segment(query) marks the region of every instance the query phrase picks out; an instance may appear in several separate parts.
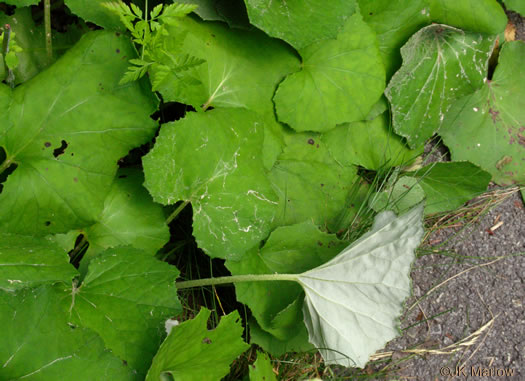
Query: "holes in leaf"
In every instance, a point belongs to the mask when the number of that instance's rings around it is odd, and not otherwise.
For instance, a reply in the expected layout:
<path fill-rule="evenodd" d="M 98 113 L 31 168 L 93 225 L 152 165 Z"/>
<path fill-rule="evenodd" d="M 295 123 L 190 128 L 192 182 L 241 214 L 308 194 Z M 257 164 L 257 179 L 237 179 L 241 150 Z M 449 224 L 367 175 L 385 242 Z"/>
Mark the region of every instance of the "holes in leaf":
<path fill-rule="evenodd" d="M 5 150 L 1 147 L 0 148 L 0 167 L 4 167 L 5 164 L 6 166 L 0 174 L 0 193 L 2 192 L 3 188 L 3 184 L 7 179 L 7 177 L 15 171 L 18 165 L 15 163 L 6 163 L 7 157 Z"/>
<path fill-rule="evenodd" d="M 80 262 L 82 259 L 89 246 L 89 244 L 86 237 L 82 234 L 81 234 L 79 235 L 78 235 L 75 241 L 74 249 L 72 250 L 68 253 L 70 257 L 70 262 L 74 267 L 78 269 L 79 267 Z"/>
<path fill-rule="evenodd" d="M 2 3 L 0 3 L 0 11 L 4 12 L 7 16 L 11 16 L 14 15 L 16 7 L 16 6 L 9 5 Z"/>
<path fill-rule="evenodd" d="M 64 140 L 61 141 L 61 146 L 55 149 L 54 148 L 53 155 L 56 158 L 61 155 L 64 154 L 65 151 L 68 146 L 68 143 Z"/>
<path fill-rule="evenodd" d="M 178 120 L 184 117 L 187 112 L 194 112 L 195 110 L 192 106 L 176 102 L 160 102 L 159 110 L 152 114 L 151 118 L 155 120 L 159 120 L 161 124 L 165 123 Z"/>

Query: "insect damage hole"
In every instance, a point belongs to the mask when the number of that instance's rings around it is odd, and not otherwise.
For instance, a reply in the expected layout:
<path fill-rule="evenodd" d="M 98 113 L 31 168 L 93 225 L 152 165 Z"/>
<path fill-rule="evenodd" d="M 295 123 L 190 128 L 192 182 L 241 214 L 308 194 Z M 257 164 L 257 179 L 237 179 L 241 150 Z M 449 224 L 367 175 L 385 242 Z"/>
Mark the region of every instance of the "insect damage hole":
<path fill-rule="evenodd" d="M 64 154 L 65 151 L 68 146 L 68 143 L 64 140 L 61 141 L 61 146 L 55 149 L 54 148 L 53 155 L 56 158 L 61 155 Z"/>
<path fill-rule="evenodd" d="M 0 193 L 2 192 L 3 188 L 3 183 L 7 180 L 8 176 L 14 172 L 18 166 L 18 165 L 7 158 L 7 155 L 5 150 L 1 147 L 0 148 Z"/>

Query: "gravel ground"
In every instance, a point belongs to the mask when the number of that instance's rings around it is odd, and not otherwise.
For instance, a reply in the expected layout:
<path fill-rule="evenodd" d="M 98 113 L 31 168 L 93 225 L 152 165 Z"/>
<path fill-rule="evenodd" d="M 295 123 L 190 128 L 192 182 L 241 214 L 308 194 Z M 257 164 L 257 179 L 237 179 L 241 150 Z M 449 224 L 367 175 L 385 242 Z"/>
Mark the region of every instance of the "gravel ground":
<path fill-rule="evenodd" d="M 411 306 L 418 300 L 422 300 L 406 314 L 401 327 L 413 327 L 405 330 L 402 337 L 390 343 L 387 350 L 399 351 L 407 348 L 442 349 L 452 345 L 460 350 L 454 354 L 428 354 L 400 362 L 397 372 L 391 376 L 403 380 L 517 380 L 525 380 L 525 209 L 518 191 L 484 216 L 478 223 L 458 233 L 458 228 L 452 228 L 436 232 L 427 240 L 435 245 L 443 242 L 443 248 L 456 255 L 452 257 L 441 254 L 422 255 L 415 263 L 412 274 L 414 295 L 406 306 Z M 453 344 L 479 330 L 493 319 L 493 323 L 486 327 L 475 343 L 462 349 Z M 499 376 L 498 371 L 513 371 L 513 376 Z M 488 230 L 499 222 L 504 223 L 491 234 Z M 397 351 L 393 357 L 402 358 L 407 355 Z M 448 371 L 458 373 L 458 377 L 448 377 Z M 479 376 L 479 372 L 488 372 L 488 377 Z"/>

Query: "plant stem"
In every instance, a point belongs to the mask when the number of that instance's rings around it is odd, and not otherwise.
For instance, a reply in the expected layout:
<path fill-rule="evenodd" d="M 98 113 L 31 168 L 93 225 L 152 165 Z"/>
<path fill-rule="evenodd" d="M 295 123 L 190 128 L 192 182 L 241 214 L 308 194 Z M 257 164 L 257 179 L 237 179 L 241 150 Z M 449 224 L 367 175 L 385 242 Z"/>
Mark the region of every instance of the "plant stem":
<path fill-rule="evenodd" d="M 14 82 L 15 80 L 13 71 L 7 66 L 6 59 L 7 55 L 9 52 L 9 47 L 11 36 L 11 29 L 10 24 L 5 24 L 4 29 L 5 37 L 4 35 L 3 41 L 3 45 L 2 49 L 4 60 L 5 65 L 8 71 L 8 75 L 6 79 L 7 84 L 12 88 L 14 88 Z M 2 169 L 0 173 L 4 171 L 5 169 L 2 164 Z"/>
<path fill-rule="evenodd" d="M 223 277 L 210 278 L 176 282 L 177 289 L 182 289 L 194 287 L 198 287 L 214 285 L 226 284 L 244 282 L 269 281 L 298 281 L 299 274 L 257 274 L 253 275 L 248 275 L 226 276 Z"/>
<path fill-rule="evenodd" d="M 148 23 L 148 0 L 145 0 L 145 11 L 144 9 L 145 16 L 145 20 L 147 27 L 147 31 L 149 35 L 150 28 L 150 26 Z M 141 57 L 142 61 L 144 59 L 145 49 L 145 45 L 142 45 Z"/>
<path fill-rule="evenodd" d="M 183 203 L 179 205 L 175 211 L 167 218 L 166 223 L 167 224 L 168 224 L 174 220 L 180 213 L 189 203 L 191 201 L 184 201 Z"/>
<path fill-rule="evenodd" d="M 52 41 L 51 22 L 51 0 L 44 0 L 44 12 L 45 28 L 46 48 L 48 60 L 48 63 L 51 64 L 53 59 Z"/>

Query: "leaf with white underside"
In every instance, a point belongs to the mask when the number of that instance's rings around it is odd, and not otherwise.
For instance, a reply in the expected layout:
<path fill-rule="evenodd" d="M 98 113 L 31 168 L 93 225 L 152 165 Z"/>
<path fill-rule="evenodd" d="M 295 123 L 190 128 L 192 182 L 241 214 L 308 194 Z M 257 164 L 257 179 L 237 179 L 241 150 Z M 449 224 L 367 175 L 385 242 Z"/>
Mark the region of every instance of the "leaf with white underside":
<path fill-rule="evenodd" d="M 364 367 L 370 355 L 381 348 L 398 334 L 397 321 L 402 309 L 403 302 L 410 295 L 410 266 L 415 257 L 414 253 L 423 235 L 423 206 L 421 205 L 397 218 L 393 212 L 384 212 L 377 215 L 371 230 L 326 264 L 299 275 L 298 279 L 306 294 L 303 310 L 305 322 L 309 332 L 309 339 L 320 351 L 327 364 L 338 364 L 350 367 Z"/>
<path fill-rule="evenodd" d="M 400 70 L 394 75 L 385 92 L 392 106 L 393 127 L 397 134 L 406 137 L 408 145 L 412 148 L 420 146 L 439 129 L 447 112 L 458 98 L 473 92 L 482 86 L 487 73 L 488 61 L 494 45 L 495 37 L 462 31 L 446 25 L 434 24 L 422 29 L 414 35 L 410 39 L 401 49 L 403 64 Z"/>
<path fill-rule="evenodd" d="M 145 185 L 156 201 L 166 205 L 173 204 L 180 200 L 191 202 L 193 207 L 193 233 L 200 248 L 213 257 L 229 258 L 240 257 L 245 251 L 258 243 L 268 235 L 277 207 L 277 198 L 265 173 L 262 160 L 262 153 L 264 125 L 256 113 L 243 109 L 216 109 L 203 113 L 188 113 L 184 119 L 163 125 L 154 148 L 143 160 L 146 181 Z"/>
<path fill-rule="evenodd" d="M 181 307 L 176 294 L 175 281 L 179 274 L 175 267 L 156 259 L 149 254 L 129 247 L 120 247 L 105 251 L 91 260 L 87 274 L 80 285 L 68 290 L 69 304 L 69 322 L 79 326 L 89 328 L 98 333 L 108 349 L 127 362 L 129 368 L 144 376 L 163 338 L 165 320 L 181 312 Z"/>
<path fill-rule="evenodd" d="M 0 324 L 2 331 L 0 338 L 0 380 L 26 380 L 43 381 L 68 379 L 78 381 L 108 380 L 115 381 L 127 381 L 136 380 L 130 369 L 117 357 L 108 350 L 98 335 L 89 329 L 69 325 L 66 320 L 67 298 L 65 300 L 64 285 L 51 287 L 47 285 L 36 288 L 29 288 L 15 292 L 0 292 Z"/>
<path fill-rule="evenodd" d="M 377 43 L 376 35 L 358 13 L 348 19 L 344 27 L 335 39 L 317 42 L 302 49 L 299 52 L 303 60 L 302 70 L 288 76 L 279 86 L 274 97 L 275 107 L 279 121 L 286 123 L 296 131 L 327 131 L 334 128 L 337 124 L 365 119 L 371 109 L 380 98 L 385 88 L 385 72 Z"/>

